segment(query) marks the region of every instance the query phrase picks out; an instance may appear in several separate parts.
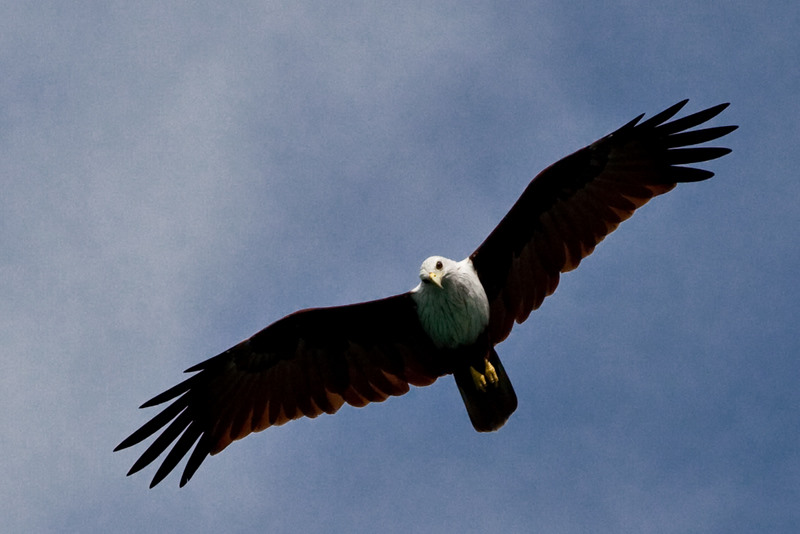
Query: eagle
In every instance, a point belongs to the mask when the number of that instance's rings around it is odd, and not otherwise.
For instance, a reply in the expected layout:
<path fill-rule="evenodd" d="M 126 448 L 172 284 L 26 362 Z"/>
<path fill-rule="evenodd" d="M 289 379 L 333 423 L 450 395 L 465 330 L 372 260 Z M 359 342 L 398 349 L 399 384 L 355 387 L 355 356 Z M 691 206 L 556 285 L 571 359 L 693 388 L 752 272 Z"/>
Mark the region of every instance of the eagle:
<path fill-rule="evenodd" d="M 289 314 L 231 348 L 186 370 L 190 377 L 144 403 L 141 409 L 169 403 L 164 409 L 118 445 L 115 451 L 131 447 L 158 433 L 127 474 L 136 473 L 167 452 L 150 483 L 151 488 L 164 479 L 188 453 L 179 486 L 185 486 L 207 456 L 217 454 L 239 438 L 294 419 L 335 413 L 346 403 L 357 407 L 407 393 L 411 386 L 424 386 L 452 373 L 473 427 L 480 433 L 500 429 L 517 407 L 517 396 L 494 347 L 509 336 L 514 323 L 521 323 L 557 288 L 560 274 L 575 269 L 609 233 L 653 197 L 671 191 L 678 183 L 703 181 L 712 177 L 714 172 L 690 166 L 727 155 L 731 149 L 698 145 L 721 138 L 738 126 L 698 127 L 720 114 L 729 104 L 725 103 L 672 120 L 689 100 L 684 100 L 641 122 L 643 114 L 595 142 L 554 163 L 536 176 L 490 235 L 468 257 L 458 262 L 438 255 L 424 259 L 419 272 L 420 283 L 408 292 L 378 300 L 341 306 L 306 309 Z"/>

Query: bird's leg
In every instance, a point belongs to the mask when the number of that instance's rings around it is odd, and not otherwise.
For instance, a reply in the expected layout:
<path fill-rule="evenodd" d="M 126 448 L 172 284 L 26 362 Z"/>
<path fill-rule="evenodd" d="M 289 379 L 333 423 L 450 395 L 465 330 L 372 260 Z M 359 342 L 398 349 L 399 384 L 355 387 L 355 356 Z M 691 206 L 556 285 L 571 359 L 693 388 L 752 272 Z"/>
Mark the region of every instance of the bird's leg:
<path fill-rule="evenodd" d="M 496 384 L 499 380 L 497 373 L 493 365 L 486 359 L 485 371 L 485 375 L 488 382 L 492 384 Z"/>
<path fill-rule="evenodd" d="M 470 371 L 476 388 L 480 391 L 486 391 L 487 383 L 494 385 L 498 382 L 499 378 L 494 367 L 487 359 L 485 362 L 485 375 L 478 372 L 475 368 L 470 366 Z"/>
<path fill-rule="evenodd" d="M 470 366 L 470 370 L 474 383 L 476 387 L 479 391 L 486 391 L 486 387 L 487 383 L 486 378 L 483 374 L 479 373 L 474 367 Z"/>

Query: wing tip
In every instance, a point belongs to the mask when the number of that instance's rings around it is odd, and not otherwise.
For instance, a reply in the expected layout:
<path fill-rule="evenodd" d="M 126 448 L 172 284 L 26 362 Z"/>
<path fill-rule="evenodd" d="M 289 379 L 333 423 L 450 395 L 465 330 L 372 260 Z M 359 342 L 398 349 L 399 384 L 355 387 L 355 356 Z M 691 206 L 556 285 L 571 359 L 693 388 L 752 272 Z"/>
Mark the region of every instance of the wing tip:
<path fill-rule="evenodd" d="M 704 110 L 699 111 L 695 114 L 702 114 L 705 122 L 717 116 L 730 106 L 730 102 L 725 102 L 712 106 Z"/>

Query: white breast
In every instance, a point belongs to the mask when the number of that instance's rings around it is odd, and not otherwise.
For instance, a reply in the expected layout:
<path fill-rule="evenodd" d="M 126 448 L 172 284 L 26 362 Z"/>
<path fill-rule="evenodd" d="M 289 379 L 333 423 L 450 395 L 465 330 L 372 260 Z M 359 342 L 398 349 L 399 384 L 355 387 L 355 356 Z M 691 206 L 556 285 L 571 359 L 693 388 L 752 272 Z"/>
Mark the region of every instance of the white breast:
<path fill-rule="evenodd" d="M 437 347 L 452 348 L 473 343 L 489 324 L 489 304 L 483 287 L 469 258 L 458 262 L 441 258 L 445 265 L 441 288 L 431 284 L 421 284 L 412 291 L 412 297 L 415 301 L 420 322 Z"/>

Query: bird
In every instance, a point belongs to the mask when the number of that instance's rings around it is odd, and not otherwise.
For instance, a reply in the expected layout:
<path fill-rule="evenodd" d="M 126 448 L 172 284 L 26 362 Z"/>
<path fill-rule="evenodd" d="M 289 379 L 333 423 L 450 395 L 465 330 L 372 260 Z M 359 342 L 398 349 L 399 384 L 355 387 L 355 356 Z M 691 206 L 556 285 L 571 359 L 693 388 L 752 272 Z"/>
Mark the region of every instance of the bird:
<path fill-rule="evenodd" d="M 536 175 L 490 235 L 467 257 L 459 262 L 439 256 L 428 257 L 421 265 L 418 285 L 408 292 L 373 301 L 340 306 L 304 309 L 287 315 L 229 349 L 186 370 L 193 375 L 142 404 L 140 408 L 168 405 L 113 449 L 119 452 L 158 434 L 129 470 L 131 476 L 166 453 L 149 486 L 155 487 L 188 455 L 180 480 L 181 488 L 190 480 L 205 459 L 245 436 L 295 419 L 335 413 L 345 404 L 357 407 L 407 393 L 411 386 L 428 386 L 444 375 L 452 374 L 474 429 L 479 432 L 498 431 L 517 408 L 518 398 L 494 347 L 508 337 L 514 324 L 523 322 L 555 291 L 561 274 L 575 269 L 603 239 L 652 198 L 672 190 L 676 184 L 709 180 L 715 173 L 691 165 L 717 159 L 731 152 L 730 148 L 698 146 L 730 134 L 737 126 L 699 127 L 719 115 L 730 104 L 724 103 L 675 119 L 688 100 L 684 100 L 643 121 L 644 113 L 611 133 L 552 164 Z"/>

